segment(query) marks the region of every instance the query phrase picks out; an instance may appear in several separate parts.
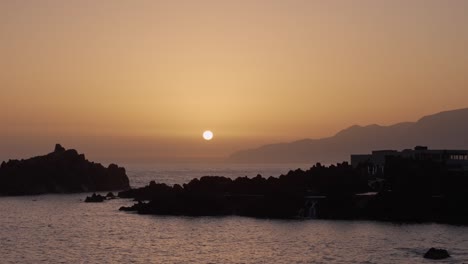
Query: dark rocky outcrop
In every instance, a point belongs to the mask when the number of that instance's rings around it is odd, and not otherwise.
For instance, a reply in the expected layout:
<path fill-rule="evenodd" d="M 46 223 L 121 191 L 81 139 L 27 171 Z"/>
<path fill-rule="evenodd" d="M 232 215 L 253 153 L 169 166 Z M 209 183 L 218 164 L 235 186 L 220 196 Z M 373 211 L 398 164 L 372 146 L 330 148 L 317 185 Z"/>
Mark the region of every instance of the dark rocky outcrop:
<path fill-rule="evenodd" d="M 86 203 L 96 203 L 103 202 L 107 200 L 111 200 L 119 198 L 113 194 L 115 193 L 109 192 L 104 196 L 100 194 L 93 193 L 91 196 L 87 196 L 85 200 Z"/>
<path fill-rule="evenodd" d="M 93 195 L 91 196 L 86 197 L 85 202 L 88 203 L 97 203 L 102 202 L 106 200 L 106 197 L 103 196 L 99 194 L 93 193 Z"/>
<path fill-rule="evenodd" d="M 424 258 L 436 260 L 439 260 L 449 258 L 450 256 L 447 250 L 443 249 L 431 248 L 424 254 Z"/>
<path fill-rule="evenodd" d="M 138 211 L 144 208 L 144 207 L 148 204 L 140 201 L 139 202 L 129 207 L 125 207 L 125 206 L 119 208 L 120 211 Z"/>
<path fill-rule="evenodd" d="M 11 160 L 7 162 L 2 162 L 0 169 L 0 195 L 31 195 L 49 193 L 67 193 L 118 190 L 129 189 L 129 180 L 126 174 L 125 169 L 114 164 L 109 165 L 107 168 L 100 164 L 88 161 L 83 154 L 78 154 L 77 150 L 63 148 L 60 144 L 56 144 L 54 152 L 45 155 L 23 160 Z"/>
<path fill-rule="evenodd" d="M 387 159 L 384 178 L 380 179 L 382 183 L 378 190 L 373 190 L 368 183 L 375 181 L 375 177 L 359 167 L 355 168 L 346 163 L 328 166 L 316 165 L 305 171 L 299 169 L 277 177 L 264 178 L 260 174 L 253 178 L 241 177 L 234 179 L 217 176 L 207 176 L 191 180 L 188 184 L 170 186 L 153 182 L 142 188 L 120 192 L 118 196 L 122 198 L 132 198 L 139 202 L 133 206 L 120 209 L 126 211 L 135 211 L 141 214 L 201 216 L 208 215 L 233 215 L 272 218 L 294 218 L 299 217 L 329 219 L 362 219 L 401 222 L 435 222 L 468 225 L 468 196 L 466 192 L 468 188 L 468 171 L 449 171 L 444 163 L 427 160 L 420 160 L 400 158 Z"/>
<path fill-rule="evenodd" d="M 306 171 L 301 170 L 291 171 L 286 175 L 282 175 L 277 178 L 272 177 L 263 178 L 260 174 L 253 178 L 242 177 L 235 179 L 217 176 L 207 176 L 195 179 L 182 186 L 178 185 L 170 186 L 153 182 L 142 188 L 120 192 L 118 197 L 127 198 L 133 198 L 139 202 L 131 207 L 121 207 L 122 211 L 136 211 L 141 214 L 176 215 L 203 216 L 208 215 L 233 215 L 274 218 L 291 218 L 298 217 L 304 210 L 306 202 L 304 197 L 311 195 L 321 195 L 330 197 L 330 204 L 342 206 L 336 210 L 328 208 L 325 203 L 322 217 L 326 218 L 330 215 L 346 217 L 347 209 L 343 209 L 348 203 L 349 197 L 358 192 L 369 191 L 366 178 L 361 179 L 359 173 L 346 163 L 325 167 L 319 164 Z M 145 204 L 141 201 L 150 201 Z"/>
<path fill-rule="evenodd" d="M 379 220 L 428 222 L 426 221 L 459 224 L 468 224 L 468 207 L 465 206 L 468 202 L 468 171 L 458 170 L 454 171 L 449 169 L 444 163 L 436 162 L 429 160 L 421 160 L 409 159 L 398 157 L 388 157 L 385 166 L 384 184 L 383 188 L 379 193 L 369 204 L 366 209 L 365 217 Z"/>

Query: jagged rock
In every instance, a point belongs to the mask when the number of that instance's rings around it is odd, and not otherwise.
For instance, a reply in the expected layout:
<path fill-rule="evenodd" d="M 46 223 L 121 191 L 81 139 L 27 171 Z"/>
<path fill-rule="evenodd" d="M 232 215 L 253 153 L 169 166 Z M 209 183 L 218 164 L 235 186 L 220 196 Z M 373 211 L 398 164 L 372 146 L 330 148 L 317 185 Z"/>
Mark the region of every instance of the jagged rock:
<path fill-rule="evenodd" d="M 76 150 L 63 148 L 60 144 L 57 144 L 53 152 L 46 155 L 23 160 L 11 160 L 7 162 L 3 162 L 0 168 L 0 195 L 31 195 L 47 193 L 61 193 L 84 192 L 100 191 L 121 190 L 129 189 L 129 180 L 124 169 L 114 164 L 109 165 L 107 169 L 100 164 L 88 161 L 83 154 L 79 154 Z"/>
<path fill-rule="evenodd" d="M 129 207 L 127 207 L 123 206 L 118 209 L 121 211 L 138 211 L 144 208 L 147 203 L 144 203 L 140 201 L 137 201 L 139 202 Z"/>
<path fill-rule="evenodd" d="M 391 221 L 418 222 L 433 221 L 446 223 L 467 224 L 468 220 L 468 196 L 466 192 L 468 184 L 468 172 L 458 171 L 450 174 L 442 165 L 419 160 L 397 160 L 392 163 L 392 167 L 386 167 L 387 177 L 384 188 L 378 192 L 374 192 L 368 185 L 369 175 L 365 174 L 358 168 L 354 168 L 347 163 L 325 166 L 318 164 L 305 171 L 300 169 L 292 171 L 283 176 L 263 178 L 260 174 L 253 178 L 241 177 L 234 179 L 216 176 L 207 176 L 192 180 L 186 184 L 170 186 L 154 182 L 145 187 L 119 192 L 119 198 L 133 198 L 137 201 L 150 201 L 130 208 L 122 208 L 122 210 L 134 210 L 141 214 L 201 216 L 206 215 L 233 215 L 276 218 L 317 217 L 324 219 L 366 219 Z M 438 184 L 444 188 L 435 188 Z"/>
<path fill-rule="evenodd" d="M 85 202 L 88 203 L 94 203 L 103 202 L 107 198 L 99 194 L 93 193 L 93 195 L 91 196 L 86 197 Z"/>
<path fill-rule="evenodd" d="M 56 144 L 54 152 L 59 153 L 64 152 L 66 149 L 59 144 Z"/>
<path fill-rule="evenodd" d="M 443 249 L 431 248 L 425 253 L 424 258 L 436 260 L 439 260 L 449 258 L 450 256 L 447 250 Z"/>
<path fill-rule="evenodd" d="M 118 193 L 120 198 L 133 198 L 138 201 L 150 201 L 146 203 L 139 203 L 134 206 L 121 208 L 122 211 L 136 211 L 141 214 L 202 216 L 207 215 L 233 215 L 274 218 L 296 218 L 301 210 L 304 210 L 305 202 L 304 198 L 314 189 L 313 195 L 330 195 L 335 198 L 328 203 L 332 205 L 319 208 L 324 210 L 322 216 L 333 216 L 341 218 L 349 218 L 353 208 L 349 198 L 353 193 L 368 191 L 367 181 L 361 181 L 358 174 L 349 164 L 344 163 L 326 168 L 318 164 L 307 171 L 300 170 L 292 171 L 277 178 L 263 178 L 260 174 L 253 178 L 242 177 L 235 179 L 217 176 L 207 176 L 191 180 L 188 184 L 170 186 L 152 181 L 149 185 L 138 189 L 132 189 Z M 355 184 L 348 184 L 353 180 Z"/>

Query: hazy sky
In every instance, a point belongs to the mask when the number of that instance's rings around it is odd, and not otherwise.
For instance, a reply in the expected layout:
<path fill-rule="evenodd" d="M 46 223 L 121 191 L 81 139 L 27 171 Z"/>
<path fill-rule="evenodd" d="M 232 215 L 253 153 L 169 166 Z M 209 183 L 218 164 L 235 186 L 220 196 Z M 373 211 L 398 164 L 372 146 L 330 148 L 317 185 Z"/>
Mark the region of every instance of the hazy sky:
<path fill-rule="evenodd" d="M 112 0 L 42 1 L 0 0 L 0 160 L 30 156 L 50 151 L 56 142 L 88 154 L 89 158 L 105 161 L 157 160 L 178 157 L 214 157 L 225 156 L 236 150 L 276 142 L 329 136 L 353 124 L 365 125 L 375 123 L 386 125 L 402 121 L 415 121 L 421 116 L 445 110 L 468 107 L 468 1 L 440 0 L 297 1 L 292 0 L 186 1 L 122 1 Z M 204 129 L 211 129 L 216 137 L 210 142 L 204 142 L 201 136 Z"/>

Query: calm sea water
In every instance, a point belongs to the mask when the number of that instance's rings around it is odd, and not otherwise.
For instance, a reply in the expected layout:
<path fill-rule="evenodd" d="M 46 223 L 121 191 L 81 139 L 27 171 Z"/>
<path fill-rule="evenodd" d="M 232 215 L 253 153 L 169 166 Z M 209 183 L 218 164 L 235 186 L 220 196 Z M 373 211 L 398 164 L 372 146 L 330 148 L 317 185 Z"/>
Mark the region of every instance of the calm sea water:
<path fill-rule="evenodd" d="M 265 177 L 273 176 L 277 177 L 282 174 L 286 174 L 288 171 L 300 168 L 305 170 L 310 168 L 313 165 L 307 164 L 171 164 L 141 165 L 125 165 L 130 181 L 131 187 L 141 187 L 148 184 L 152 180 L 153 180 L 159 183 L 165 183 L 170 185 L 187 183 L 194 178 L 199 178 L 203 176 L 223 176 L 231 178 L 244 177 L 254 177 L 259 174 Z"/>
<path fill-rule="evenodd" d="M 119 199 L 97 204 L 89 204 L 82 202 L 87 194 L 51 195 L 0 198 L 0 263 L 435 263 L 421 257 L 429 247 L 447 248 L 453 257 L 440 263 L 468 263 L 468 227 L 434 224 L 399 224 L 365 221 L 274 220 L 239 217 L 181 217 L 145 216 L 118 211 L 119 206 L 130 205 L 131 201 Z M 266 176 L 287 172 L 287 167 L 275 166 L 249 167 L 240 165 L 226 169 L 220 166 L 172 166 L 130 167 L 128 171 L 133 186 L 141 186 L 152 180 L 173 184 L 186 182 L 191 178 L 205 175 L 254 176 L 259 172 Z"/>

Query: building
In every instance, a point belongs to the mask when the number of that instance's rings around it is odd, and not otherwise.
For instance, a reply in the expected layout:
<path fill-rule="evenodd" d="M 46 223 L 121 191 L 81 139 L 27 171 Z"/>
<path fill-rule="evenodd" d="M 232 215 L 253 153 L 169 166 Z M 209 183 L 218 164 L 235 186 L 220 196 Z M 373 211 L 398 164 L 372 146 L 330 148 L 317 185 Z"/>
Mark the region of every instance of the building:
<path fill-rule="evenodd" d="M 396 156 L 405 158 L 409 158 L 417 160 L 432 160 L 438 162 L 442 162 L 446 164 L 451 171 L 468 171 L 468 150 L 432 150 L 424 146 L 418 146 L 413 149 L 406 149 L 402 151 L 390 150 L 380 150 L 374 151 L 370 154 L 361 154 L 351 155 L 351 165 L 355 168 L 360 164 L 367 164 L 368 172 L 372 175 L 383 174 L 386 160 L 387 157 L 392 156 Z"/>

